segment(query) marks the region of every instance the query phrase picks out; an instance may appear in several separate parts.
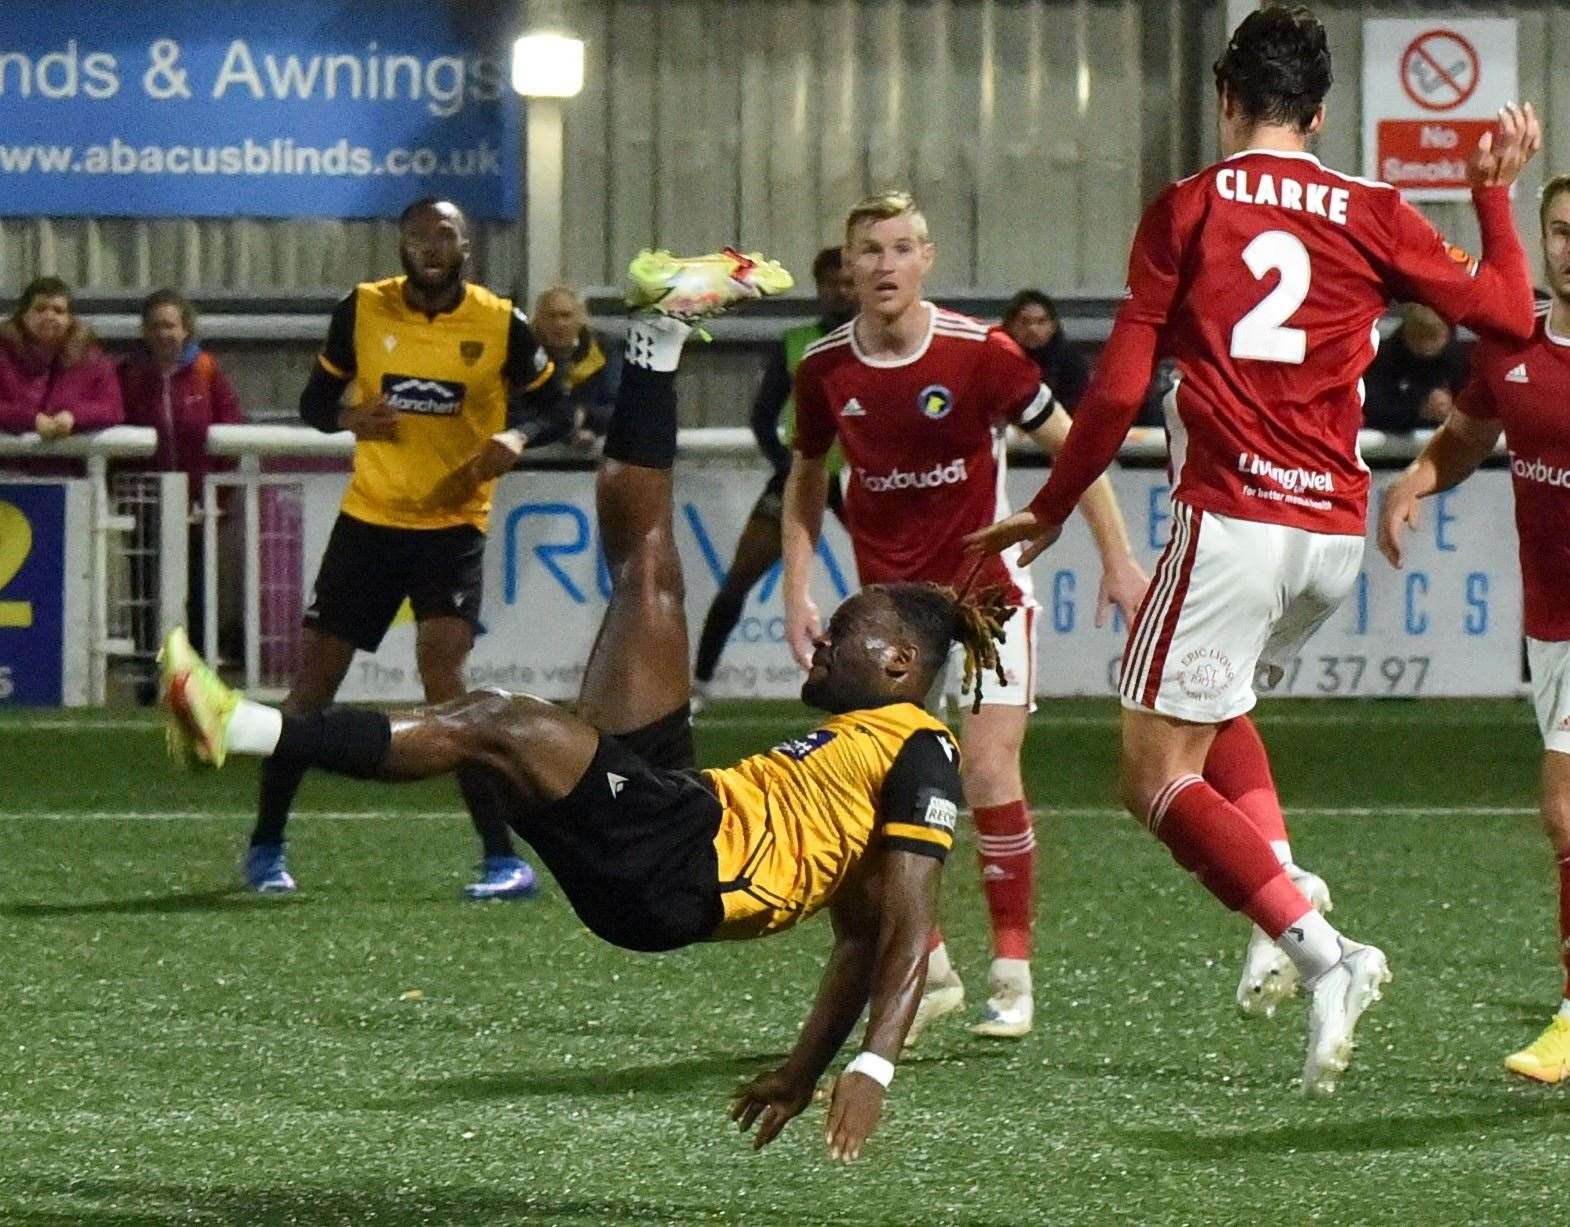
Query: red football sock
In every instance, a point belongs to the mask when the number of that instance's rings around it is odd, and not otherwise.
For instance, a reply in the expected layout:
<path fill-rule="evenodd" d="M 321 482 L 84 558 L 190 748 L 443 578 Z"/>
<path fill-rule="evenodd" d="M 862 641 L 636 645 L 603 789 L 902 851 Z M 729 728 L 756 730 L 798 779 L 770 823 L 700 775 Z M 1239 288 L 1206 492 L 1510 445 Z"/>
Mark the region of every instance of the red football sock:
<path fill-rule="evenodd" d="M 1274 940 L 1312 908 L 1303 895 L 1291 882 L 1268 844 L 1248 818 L 1198 775 L 1184 775 L 1172 780 L 1156 797 L 1148 821 L 1156 836 L 1169 847 L 1178 863 L 1195 874 L 1203 885 L 1229 909 L 1243 912 Z"/>
<path fill-rule="evenodd" d="M 1570 1000 L 1570 854 L 1559 858 L 1557 866 L 1559 881 L 1559 929 L 1561 940 L 1561 955 L 1566 972 L 1565 1000 Z"/>
<path fill-rule="evenodd" d="M 979 859 L 992 930 L 995 958 L 1028 959 L 1031 951 L 1036 845 L 1030 814 L 1024 799 L 999 805 L 975 807 L 973 816 L 978 836 Z"/>
<path fill-rule="evenodd" d="M 1289 838 L 1265 748 L 1254 722 L 1246 715 L 1234 718 L 1219 727 L 1204 765 L 1204 780 L 1246 816 L 1266 841 L 1285 841 Z"/>
<path fill-rule="evenodd" d="M 940 928 L 935 926 L 930 932 L 927 947 L 927 952 L 929 955 L 940 946 L 944 945 L 944 939 Z"/>

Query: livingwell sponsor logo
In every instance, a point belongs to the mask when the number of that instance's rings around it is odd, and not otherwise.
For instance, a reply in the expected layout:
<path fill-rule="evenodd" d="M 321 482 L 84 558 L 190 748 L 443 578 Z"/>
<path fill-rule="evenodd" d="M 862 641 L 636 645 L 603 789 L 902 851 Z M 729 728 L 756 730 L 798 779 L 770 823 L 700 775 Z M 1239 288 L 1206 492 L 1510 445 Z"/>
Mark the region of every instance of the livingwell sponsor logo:
<path fill-rule="evenodd" d="M 1246 475 L 1264 478 L 1290 492 L 1310 491 L 1328 493 L 1335 492 L 1334 480 L 1329 472 L 1308 470 L 1303 468 L 1282 466 L 1268 459 L 1249 452 L 1239 453 L 1237 464 L 1238 471 Z"/>
<path fill-rule="evenodd" d="M 957 458 L 945 464 L 939 463 L 931 468 L 920 472 L 896 469 L 886 474 L 874 474 L 860 471 L 860 480 L 863 488 L 872 493 L 883 493 L 902 490 L 936 488 L 965 482 L 967 475 L 965 458 Z"/>
<path fill-rule="evenodd" d="M 1540 458 L 1524 458 L 1512 452 L 1510 456 L 1513 475 L 1524 480 L 1559 488 L 1570 488 L 1570 466 L 1552 466 Z"/>

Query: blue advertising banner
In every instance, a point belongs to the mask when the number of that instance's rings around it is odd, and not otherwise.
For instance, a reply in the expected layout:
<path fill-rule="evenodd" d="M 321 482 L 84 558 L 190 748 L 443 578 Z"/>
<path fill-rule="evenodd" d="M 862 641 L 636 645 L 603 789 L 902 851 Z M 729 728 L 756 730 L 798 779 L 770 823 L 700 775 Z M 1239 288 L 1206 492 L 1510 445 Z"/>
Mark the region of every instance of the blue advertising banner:
<path fill-rule="evenodd" d="M 41 5 L 0 4 L 0 215 L 389 217 L 423 194 L 451 197 L 477 219 L 517 217 L 520 101 L 507 83 L 504 22 L 477 16 L 499 7 L 413 0 L 279 0 L 266 4 L 219 0 L 165 0 L 157 4 L 87 0 L 53 0 Z"/>
<path fill-rule="evenodd" d="M 59 484 L 16 484 L 0 484 L 0 702 L 52 706 L 62 703 L 63 688 L 66 486 Z"/>

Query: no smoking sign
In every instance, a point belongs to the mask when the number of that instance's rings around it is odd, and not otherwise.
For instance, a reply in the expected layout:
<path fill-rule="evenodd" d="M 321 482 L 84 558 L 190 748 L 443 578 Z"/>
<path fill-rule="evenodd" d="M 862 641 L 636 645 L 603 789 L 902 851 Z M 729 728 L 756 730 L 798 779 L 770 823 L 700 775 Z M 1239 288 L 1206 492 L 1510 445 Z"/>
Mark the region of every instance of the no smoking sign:
<path fill-rule="evenodd" d="M 1420 19 L 1369 19 L 1363 24 L 1363 141 L 1365 174 L 1399 187 L 1409 198 L 1421 200 L 1462 199 L 1468 194 L 1465 166 L 1481 135 L 1493 125 L 1497 110 L 1517 95 L 1517 29 L 1514 19 L 1456 19 L 1441 23 Z"/>
<path fill-rule="evenodd" d="M 1478 54 L 1471 44 L 1459 34 L 1447 29 L 1434 29 L 1421 34 L 1408 45 L 1402 60 L 1401 83 L 1408 96 L 1421 107 L 1436 112 L 1451 110 L 1466 102 L 1476 91 L 1481 73 Z"/>

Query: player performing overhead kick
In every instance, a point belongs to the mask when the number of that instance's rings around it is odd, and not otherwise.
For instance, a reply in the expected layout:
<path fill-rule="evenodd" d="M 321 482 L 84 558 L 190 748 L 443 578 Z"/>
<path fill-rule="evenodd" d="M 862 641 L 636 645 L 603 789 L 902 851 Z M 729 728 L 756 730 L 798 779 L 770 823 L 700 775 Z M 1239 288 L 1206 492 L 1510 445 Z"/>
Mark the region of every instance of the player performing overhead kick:
<path fill-rule="evenodd" d="M 177 629 L 167 639 L 161 663 L 173 748 L 219 767 L 230 754 L 259 755 L 363 778 L 402 781 L 473 768 L 509 799 L 509 823 L 534 847 L 587 927 L 609 942 L 637 951 L 667 950 L 702 941 L 750 939 L 781 931 L 827 907 L 835 940 L 815 1004 L 785 1064 L 739 1088 L 731 1116 L 765 1145 L 808 1104 L 818 1081 L 869 1004 L 861 1052 L 833 1085 L 826 1139 L 835 1158 L 854 1160 L 878 1122 L 886 1088 L 922 992 L 928 935 L 936 920 L 940 878 L 961 798 L 957 748 L 948 731 L 920 705 L 957 640 L 975 671 L 995 670 L 1002 597 L 961 597 L 930 583 L 873 586 L 843 603 L 819 638 L 801 697 L 831 717 L 816 730 L 727 768 L 694 771 L 684 583 L 672 531 L 672 468 L 677 442 L 675 371 L 690 319 L 717 313 L 733 302 L 789 288 L 790 278 L 775 264 L 732 254 L 680 261 L 656 252 L 633 262 L 634 302 L 657 313 L 632 324 L 625 371 L 597 480 L 597 510 L 613 591 L 589 660 L 575 712 L 532 697 L 483 690 L 445 704 L 390 712 L 335 707 L 314 715 L 291 715 L 244 699 L 222 685 Z"/>
<path fill-rule="evenodd" d="M 1532 108 L 1505 107 L 1468 162 L 1486 258 L 1479 264 L 1449 245 L 1393 188 L 1330 171 L 1306 150 L 1323 120 L 1332 67 L 1324 28 L 1306 8 L 1272 7 L 1248 14 L 1215 66 L 1222 162 L 1169 187 L 1145 210 L 1130 257 L 1128 296 L 1050 479 L 1027 510 L 971 537 L 990 551 L 1027 540 L 1026 562 L 1053 544 L 1078 497 L 1112 460 L 1132 423 L 1157 358 L 1174 359 L 1180 380 L 1166 401 L 1173 484 L 1173 533 L 1130 634 L 1123 661 L 1121 790 L 1125 804 L 1220 901 L 1256 923 L 1238 1001 L 1265 1014 L 1301 980 L 1312 994 L 1304 1090 L 1329 1094 L 1349 1061 L 1354 1026 L 1390 975 L 1383 952 L 1345 939 L 1317 911 L 1310 884 L 1293 865 L 1266 755 L 1245 714 L 1255 705 L 1256 666 L 1267 687 L 1343 599 L 1360 571 L 1369 478 L 1356 450 L 1361 414 L 1360 376 L 1374 355 L 1376 322 L 1390 299 L 1425 301 L 1454 323 L 1526 338 L 1533 328 L 1531 283 L 1511 217 L 1508 188 L 1541 141 Z"/>

